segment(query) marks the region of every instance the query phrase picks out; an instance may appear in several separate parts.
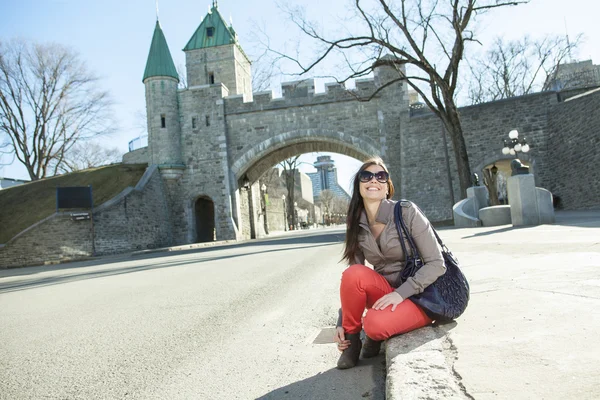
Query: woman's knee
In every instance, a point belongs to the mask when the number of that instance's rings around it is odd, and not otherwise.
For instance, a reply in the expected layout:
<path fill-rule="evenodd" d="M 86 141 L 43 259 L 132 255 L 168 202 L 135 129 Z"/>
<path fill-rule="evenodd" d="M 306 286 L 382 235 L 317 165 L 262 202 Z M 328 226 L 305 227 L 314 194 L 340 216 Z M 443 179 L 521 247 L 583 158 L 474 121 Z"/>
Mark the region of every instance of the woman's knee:
<path fill-rule="evenodd" d="M 386 320 L 389 320 L 383 314 L 384 312 L 372 310 L 369 310 L 363 320 L 363 328 L 366 335 L 370 338 L 374 340 L 386 340 L 388 337 Z"/>
<path fill-rule="evenodd" d="M 351 281 L 353 282 L 359 280 L 369 273 L 374 271 L 364 265 L 359 264 L 355 264 L 348 267 L 342 274 L 342 281 Z"/>

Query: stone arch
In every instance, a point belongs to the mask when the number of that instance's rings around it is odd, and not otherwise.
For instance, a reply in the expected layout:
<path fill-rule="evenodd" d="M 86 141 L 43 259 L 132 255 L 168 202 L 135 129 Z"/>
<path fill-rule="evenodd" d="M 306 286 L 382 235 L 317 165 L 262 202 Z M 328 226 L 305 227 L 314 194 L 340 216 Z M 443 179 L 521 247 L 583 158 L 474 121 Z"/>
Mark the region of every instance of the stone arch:
<path fill-rule="evenodd" d="M 497 150 L 491 150 L 485 153 L 483 157 L 480 158 L 480 162 L 474 166 L 473 173 L 477 173 L 482 180 L 483 174 L 483 170 L 486 166 L 491 165 L 502 162 L 504 164 L 508 165 L 508 171 L 510 171 L 510 162 L 516 157 L 509 155 L 503 155 L 500 151 L 496 149 Z M 526 165 L 530 166 L 530 172 L 535 175 L 535 158 L 528 154 L 520 154 L 518 158 Z M 502 170 L 506 172 L 506 167 Z"/>
<path fill-rule="evenodd" d="M 254 182 L 268 170 L 278 163 L 294 155 L 313 152 L 331 152 L 343 154 L 360 160 L 375 156 L 382 156 L 381 151 L 367 141 L 341 132 L 321 129 L 307 129 L 287 132 L 272 137 L 254 146 L 237 159 L 230 168 L 240 187 L 243 179 Z"/>
<path fill-rule="evenodd" d="M 215 241 L 215 205 L 213 201 L 210 197 L 203 195 L 196 197 L 193 203 L 193 211 L 196 235 L 195 243 Z"/>

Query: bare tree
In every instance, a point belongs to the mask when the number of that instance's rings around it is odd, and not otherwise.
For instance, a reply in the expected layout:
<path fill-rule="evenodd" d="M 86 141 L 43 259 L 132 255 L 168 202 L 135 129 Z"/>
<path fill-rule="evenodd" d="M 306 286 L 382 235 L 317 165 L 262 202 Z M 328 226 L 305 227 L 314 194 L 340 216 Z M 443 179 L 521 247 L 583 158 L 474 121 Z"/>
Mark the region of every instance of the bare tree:
<path fill-rule="evenodd" d="M 300 154 L 282 161 L 279 165 L 283 168 L 283 173 L 285 177 L 285 183 L 288 195 L 287 198 L 287 207 L 288 225 L 295 227 L 297 226 L 297 216 L 295 210 L 295 176 L 299 162 Z"/>
<path fill-rule="evenodd" d="M 187 75 L 185 66 L 183 64 L 179 64 L 176 69 L 179 78 L 178 89 L 184 89 L 188 88 Z"/>
<path fill-rule="evenodd" d="M 454 0 L 442 2 L 438 0 L 401 0 L 394 2 L 379 0 L 372 2 L 354 0 L 354 6 L 358 20 L 354 20 L 343 27 L 336 27 L 336 32 L 350 32 L 346 35 L 334 37 L 321 33 L 316 25 L 307 20 L 301 8 L 288 9 L 288 16 L 303 33 L 321 45 L 321 49 L 314 58 L 305 63 L 296 57 L 272 49 L 280 58 L 291 62 L 300 70 L 299 75 L 314 71 L 326 60 L 339 55 L 345 63 L 346 71 L 343 78 L 332 76 L 340 83 L 344 83 L 350 79 L 362 77 L 371 73 L 379 66 L 389 66 L 397 71 L 396 77 L 378 88 L 382 90 L 398 81 L 406 81 L 421 97 L 426 104 L 442 121 L 452 140 L 457 165 L 462 196 L 466 198 L 466 190 L 470 185 L 471 176 L 468 157 L 459 114 L 455 99 L 460 67 L 467 43 L 478 41 L 470 27 L 477 16 L 496 8 L 526 3 L 529 1 L 487 0 Z M 410 70 L 404 73 L 406 65 Z M 364 100 L 370 100 L 376 93 Z"/>
<path fill-rule="evenodd" d="M 572 42 L 561 36 L 548 35 L 538 40 L 533 40 L 528 37 L 512 41 L 505 41 L 501 38 L 496 38 L 492 47 L 484 56 L 470 63 L 472 78 L 469 82 L 468 96 L 470 103 L 475 104 L 523 95 L 549 89 L 547 83 L 556 77 L 561 65 L 580 44 L 582 36 L 580 35 Z"/>
<path fill-rule="evenodd" d="M 349 203 L 348 200 L 341 197 L 336 196 L 334 199 L 333 203 L 332 210 L 333 213 L 346 215 L 348 210 Z"/>
<path fill-rule="evenodd" d="M 250 45 L 249 55 L 252 60 L 252 88 L 253 92 L 258 92 L 270 89 L 272 81 L 281 71 L 277 69 L 277 64 L 274 59 L 272 52 L 270 52 L 269 37 L 265 30 L 266 21 L 259 23 L 254 21 L 252 30 L 248 38 Z"/>
<path fill-rule="evenodd" d="M 271 86 L 271 82 L 276 74 L 275 68 L 275 64 L 270 61 L 267 57 L 268 53 L 264 52 L 254 59 L 252 71 L 252 88 L 253 92 L 257 92 L 264 91 L 268 90 Z"/>
<path fill-rule="evenodd" d="M 95 142 L 84 142 L 80 141 L 72 147 L 65 155 L 63 162 L 58 168 L 61 173 L 73 172 L 91 168 L 99 167 L 105 165 L 121 162 L 122 157 L 122 153 L 117 147 L 111 148 L 104 147 Z"/>
<path fill-rule="evenodd" d="M 321 204 L 325 214 L 330 215 L 333 211 L 335 196 L 335 195 L 331 190 L 327 189 L 321 191 L 319 195 L 319 201 Z"/>
<path fill-rule="evenodd" d="M 0 42 L 0 134 L 6 135 L 12 151 L 16 157 L 26 168 L 32 181 L 57 173 L 65 160 L 65 155 L 78 141 L 109 133 L 113 128 L 113 123 L 110 113 L 111 102 L 107 92 L 99 90 L 96 86 L 97 78 L 87 71 L 86 67 L 76 52 L 57 44 L 38 44 L 13 40 L 9 42 Z"/>
<path fill-rule="evenodd" d="M 498 171 L 494 172 L 493 168 L 487 168 L 483 169 L 484 177 L 483 181 L 488 191 L 489 196 L 490 206 L 495 206 L 500 204 L 498 197 L 498 183 L 497 185 Z"/>

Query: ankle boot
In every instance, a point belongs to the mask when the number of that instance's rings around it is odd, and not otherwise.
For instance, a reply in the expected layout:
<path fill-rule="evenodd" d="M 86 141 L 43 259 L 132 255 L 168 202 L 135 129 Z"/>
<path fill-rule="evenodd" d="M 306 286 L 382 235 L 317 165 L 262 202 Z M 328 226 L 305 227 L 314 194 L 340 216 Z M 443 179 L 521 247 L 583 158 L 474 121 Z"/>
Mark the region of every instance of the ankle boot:
<path fill-rule="evenodd" d="M 346 369 L 351 368 L 355 366 L 359 358 L 362 346 L 362 343 L 360 339 L 360 333 L 351 334 L 345 333 L 345 339 L 351 342 L 349 347 L 343 351 L 338 361 L 337 366 L 338 369 Z"/>
<path fill-rule="evenodd" d="M 372 339 L 367 336 L 366 335 L 362 348 L 362 357 L 365 358 L 371 358 L 376 356 L 379 354 L 381 347 L 382 341 L 377 341 Z"/>

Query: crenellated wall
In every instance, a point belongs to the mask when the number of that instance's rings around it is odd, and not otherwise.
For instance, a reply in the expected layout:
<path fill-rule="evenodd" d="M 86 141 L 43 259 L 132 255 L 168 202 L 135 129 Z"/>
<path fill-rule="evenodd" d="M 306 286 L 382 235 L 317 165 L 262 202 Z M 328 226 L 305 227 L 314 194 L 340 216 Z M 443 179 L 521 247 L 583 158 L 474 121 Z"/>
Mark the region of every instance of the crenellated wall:
<path fill-rule="evenodd" d="M 177 92 L 179 114 L 181 158 L 185 168 L 180 178 L 167 180 L 164 184 L 172 223 L 173 244 L 194 243 L 196 236 L 195 200 L 202 196 L 214 200 L 217 239 L 242 239 L 258 234 L 253 192 L 240 189 L 254 183 L 269 169 L 281 161 L 294 155 L 311 152 L 336 152 L 362 160 L 372 156 L 381 156 L 388 165 L 396 187 L 396 198 L 407 198 L 418 203 L 432 221 L 446 221 L 452 219 L 452 205 L 461 199 L 452 140 L 436 116 L 426 110 L 409 110 L 407 88 L 404 83 L 396 83 L 375 94 L 378 88 L 397 76 L 397 71 L 381 67 L 375 71 L 374 79 L 357 80 L 355 89 L 348 91 L 340 84 L 326 84 L 324 93 L 316 93 L 313 80 L 282 83 L 282 98 L 273 98 L 272 92 L 232 95 L 224 84 L 198 85 Z M 544 92 L 459 109 L 471 168 L 482 177 L 482 169 L 496 162 L 508 162 L 512 157 L 502 156 L 503 141 L 510 130 L 517 129 L 530 145 L 531 151 L 526 155 L 520 155 L 531 167 L 537 186 L 576 193 L 583 184 L 567 172 L 556 170 L 568 155 L 575 158 L 576 146 L 564 154 L 557 149 L 557 131 L 585 131 L 593 144 L 597 133 L 587 120 L 592 117 L 597 95 L 578 97 L 576 92 L 565 93 Z M 583 204 L 560 194 L 566 208 L 591 207 L 598 203 L 593 200 Z M 588 157 L 595 160 L 595 152 Z"/>

